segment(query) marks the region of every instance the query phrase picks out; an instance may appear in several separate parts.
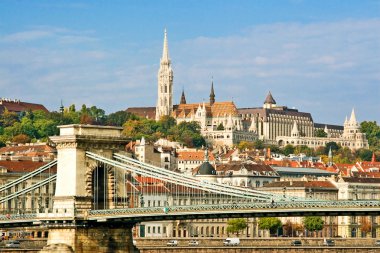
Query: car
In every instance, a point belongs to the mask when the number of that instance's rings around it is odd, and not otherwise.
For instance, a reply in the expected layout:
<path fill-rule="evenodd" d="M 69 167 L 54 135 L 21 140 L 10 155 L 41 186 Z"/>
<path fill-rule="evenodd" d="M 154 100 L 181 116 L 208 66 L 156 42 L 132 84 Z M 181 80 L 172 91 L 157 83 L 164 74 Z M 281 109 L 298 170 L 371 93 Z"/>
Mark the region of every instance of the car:
<path fill-rule="evenodd" d="M 223 241 L 223 245 L 226 246 L 236 246 L 240 244 L 240 239 L 238 238 L 227 238 Z"/>
<path fill-rule="evenodd" d="M 323 246 L 335 246 L 335 241 L 331 239 L 324 239 L 323 244 Z"/>
<path fill-rule="evenodd" d="M 167 242 L 167 246 L 178 246 L 178 241 L 176 240 L 171 240 Z"/>
<path fill-rule="evenodd" d="M 189 246 L 198 246 L 199 244 L 199 242 L 195 240 L 191 240 L 190 242 L 189 240 Z"/>
<path fill-rule="evenodd" d="M 375 242 L 375 246 L 380 246 L 380 240 L 376 240 Z"/>
<path fill-rule="evenodd" d="M 5 245 L 5 247 L 10 248 L 20 248 L 20 242 L 18 241 L 8 241 Z"/>
<path fill-rule="evenodd" d="M 302 242 L 299 240 L 294 240 L 291 242 L 291 246 L 302 246 Z"/>

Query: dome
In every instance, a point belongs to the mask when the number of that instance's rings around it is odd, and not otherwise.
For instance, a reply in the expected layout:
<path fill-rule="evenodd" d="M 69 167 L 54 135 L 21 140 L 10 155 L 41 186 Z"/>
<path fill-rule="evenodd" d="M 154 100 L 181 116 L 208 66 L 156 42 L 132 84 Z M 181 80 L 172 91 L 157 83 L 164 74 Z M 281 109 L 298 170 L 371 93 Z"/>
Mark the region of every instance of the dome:
<path fill-rule="evenodd" d="M 212 165 L 208 162 L 207 161 L 203 163 L 200 167 L 197 174 L 200 175 L 216 175 L 216 171 Z"/>

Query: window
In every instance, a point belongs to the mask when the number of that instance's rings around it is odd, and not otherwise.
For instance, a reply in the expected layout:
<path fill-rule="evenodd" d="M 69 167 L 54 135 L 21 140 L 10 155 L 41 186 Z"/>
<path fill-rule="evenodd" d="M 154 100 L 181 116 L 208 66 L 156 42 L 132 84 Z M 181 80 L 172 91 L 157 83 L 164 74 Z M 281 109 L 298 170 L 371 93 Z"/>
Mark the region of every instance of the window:
<path fill-rule="evenodd" d="M 260 181 L 256 181 L 256 187 L 260 187 Z"/>
<path fill-rule="evenodd" d="M 157 227 L 157 233 L 160 234 L 161 232 L 161 227 Z"/>
<path fill-rule="evenodd" d="M 148 227 L 148 233 L 152 232 L 151 231 L 151 227 L 149 225 Z"/>
<path fill-rule="evenodd" d="M 155 230 L 156 227 L 153 227 L 153 233 L 157 232 L 156 231 L 156 228 Z"/>

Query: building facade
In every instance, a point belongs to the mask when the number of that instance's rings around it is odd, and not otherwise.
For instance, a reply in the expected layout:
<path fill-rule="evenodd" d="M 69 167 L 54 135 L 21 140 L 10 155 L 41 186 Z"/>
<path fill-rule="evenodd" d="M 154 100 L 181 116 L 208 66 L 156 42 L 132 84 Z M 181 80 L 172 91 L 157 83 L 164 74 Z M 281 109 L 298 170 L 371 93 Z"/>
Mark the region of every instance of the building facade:
<path fill-rule="evenodd" d="M 276 139 L 277 144 L 281 147 L 285 146 L 289 144 L 295 146 L 305 145 L 312 148 L 316 148 L 320 146 L 324 146 L 330 142 L 335 142 L 343 147 L 347 147 L 353 150 L 364 148 L 369 148 L 368 141 L 364 133 L 361 133 L 360 126 L 356 119 L 354 110 L 352 110 L 350 120 L 345 119 L 343 131 L 340 135 L 335 131 L 331 131 L 325 126 L 324 130 L 326 133 L 327 137 L 302 136 L 303 135 L 299 128 L 297 121 L 294 120 L 292 130 L 290 136 L 277 136 Z"/>

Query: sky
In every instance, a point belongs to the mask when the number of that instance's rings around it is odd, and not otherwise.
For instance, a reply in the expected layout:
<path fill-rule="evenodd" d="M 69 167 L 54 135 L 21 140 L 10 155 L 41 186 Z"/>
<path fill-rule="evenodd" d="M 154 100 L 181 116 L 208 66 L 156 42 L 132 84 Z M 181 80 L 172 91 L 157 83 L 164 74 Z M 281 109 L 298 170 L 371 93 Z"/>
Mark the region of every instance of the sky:
<path fill-rule="evenodd" d="M 311 113 L 314 122 L 341 125 L 354 107 L 358 121 L 380 121 L 380 0 L 238 0 L 234 1 L 220 0 L 163 0 L 157 1 L 139 0 L 133 1 L 115 0 L 111 1 L 101 0 L 84 1 L 1 0 L 0 8 L 0 97 L 42 104 L 52 111 L 58 110 L 62 100 L 65 107 L 74 104 L 79 108 L 84 104 L 104 109 L 107 114 L 131 107 L 155 106 L 157 97 L 157 73 L 162 52 L 164 29 L 168 32 L 169 52 L 174 73 L 174 104 L 178 103 L 183 88 L 188 103 L 201 103 L 209 99 L 211 80 L 213 81 L 217 101 L 234 101 L 238 108 L 261 107 L 269 90 L 278 104 Z"/>

